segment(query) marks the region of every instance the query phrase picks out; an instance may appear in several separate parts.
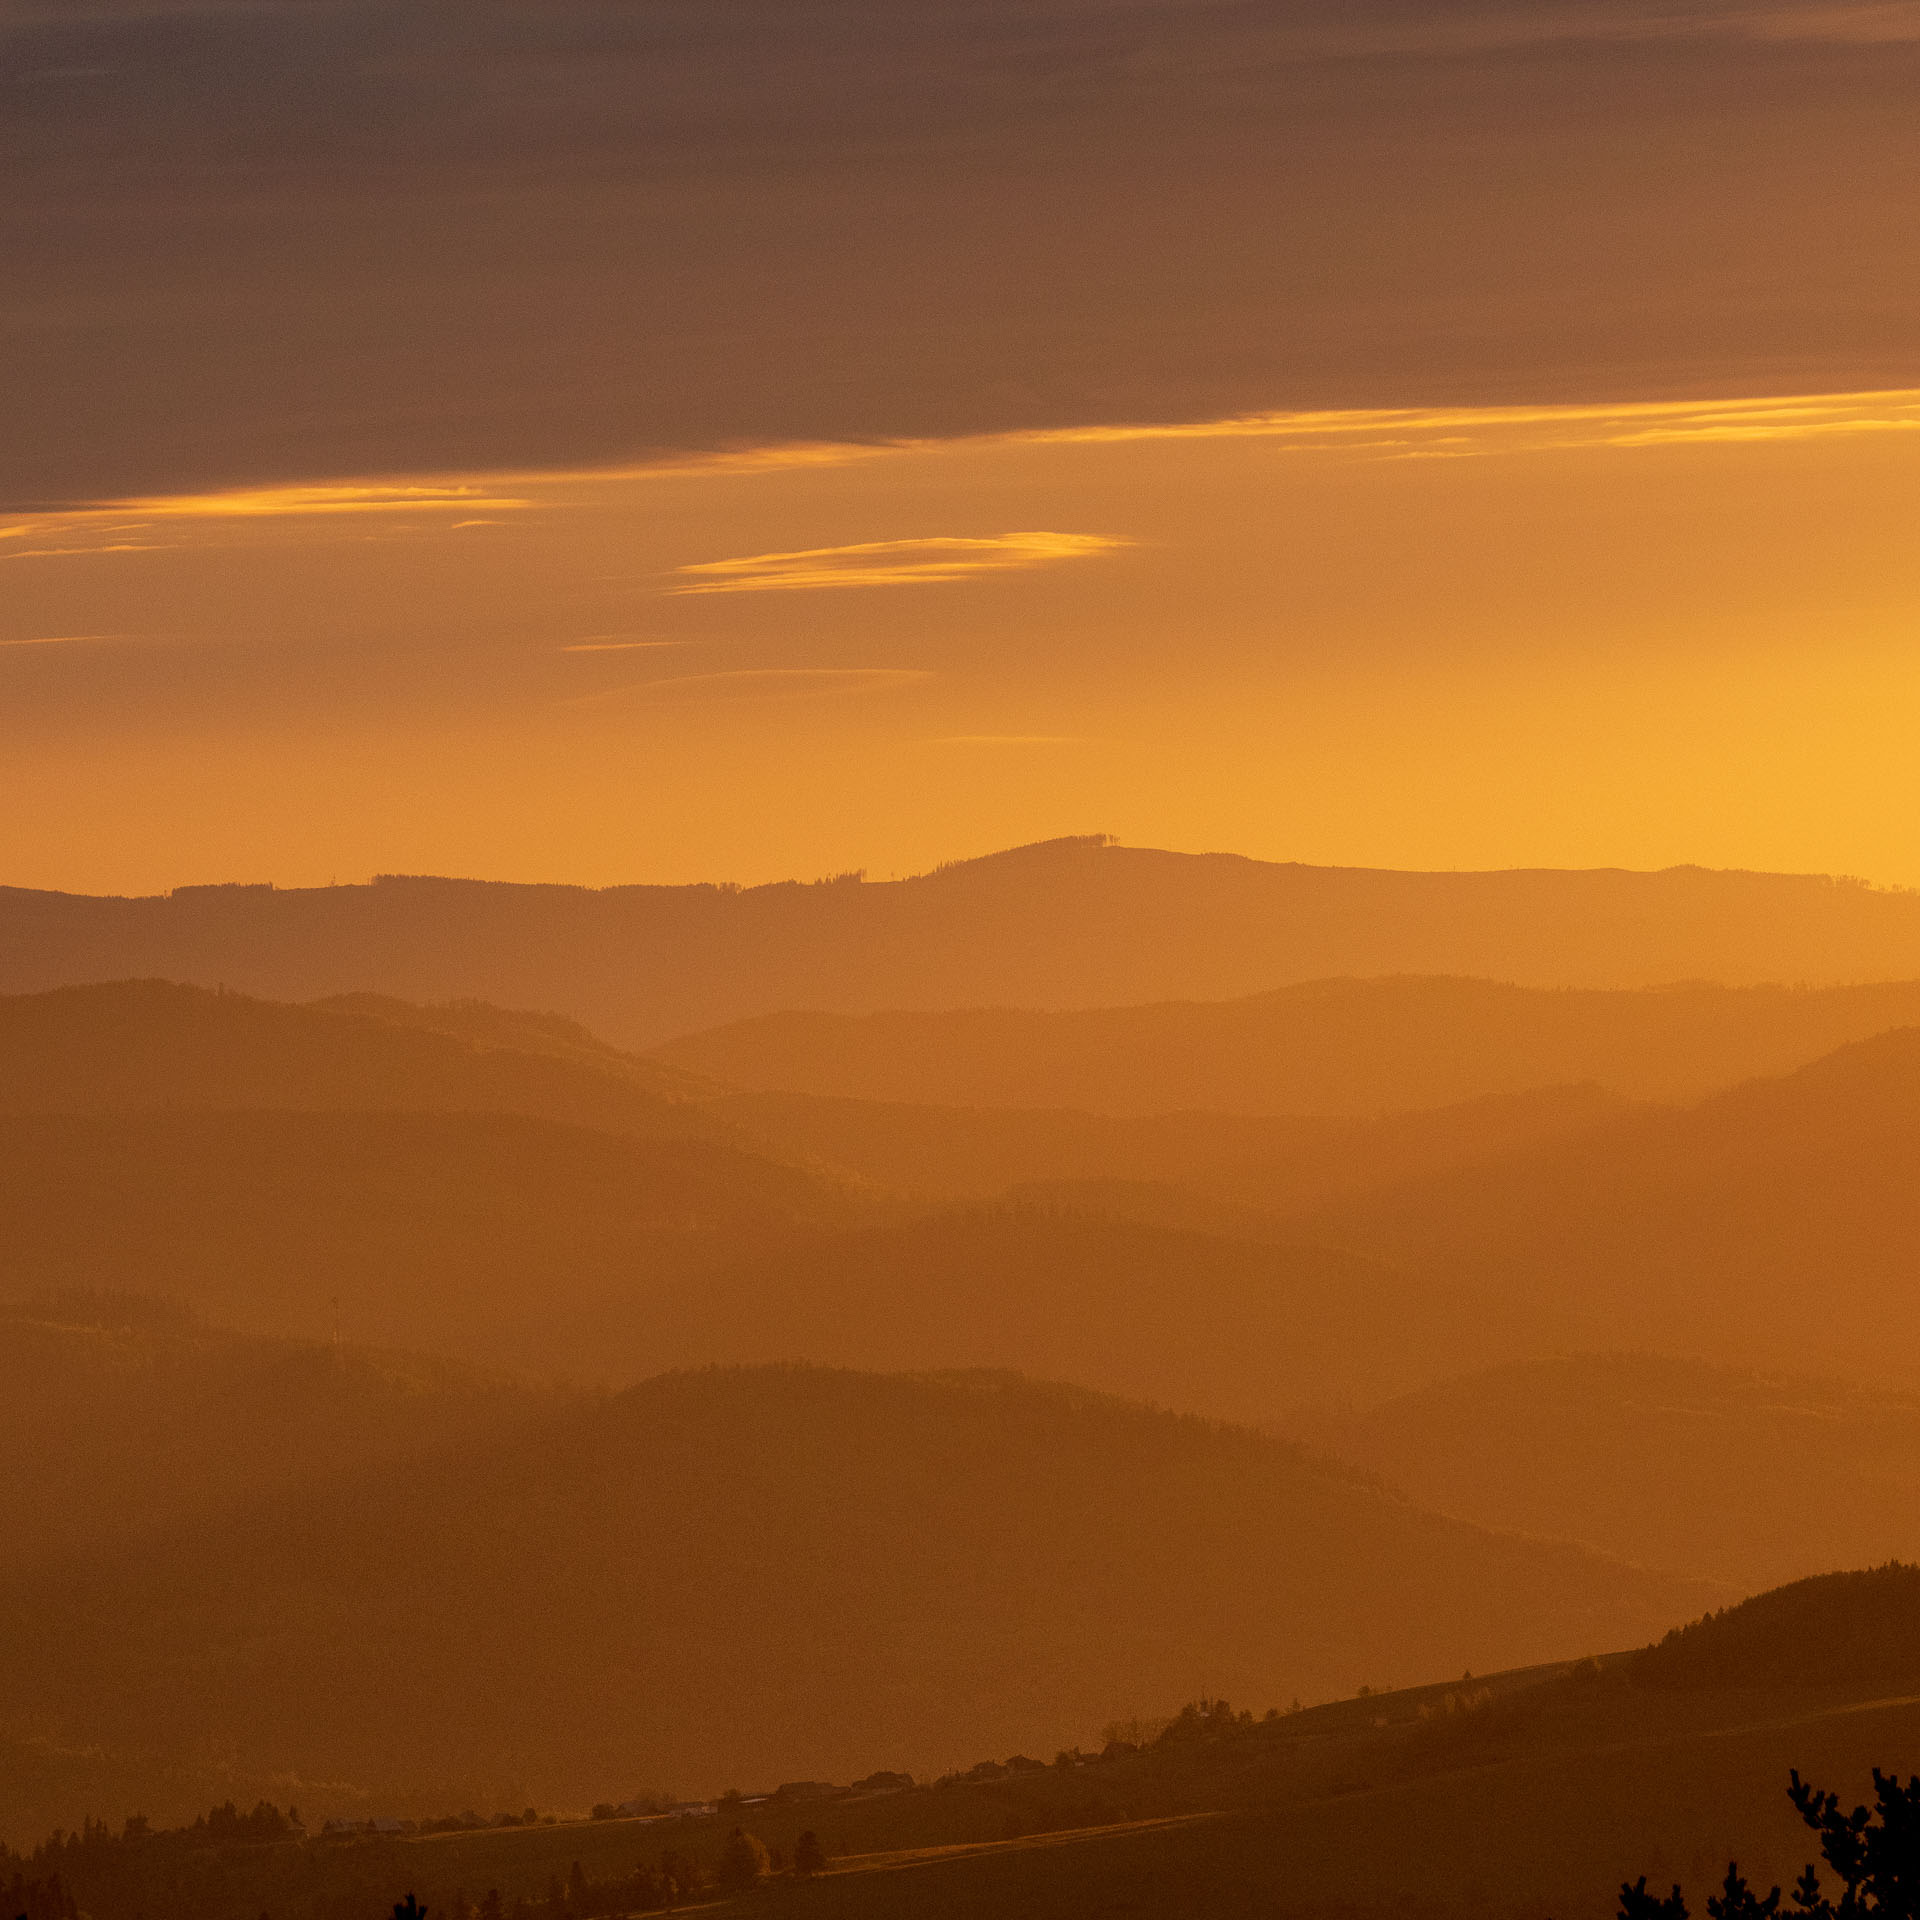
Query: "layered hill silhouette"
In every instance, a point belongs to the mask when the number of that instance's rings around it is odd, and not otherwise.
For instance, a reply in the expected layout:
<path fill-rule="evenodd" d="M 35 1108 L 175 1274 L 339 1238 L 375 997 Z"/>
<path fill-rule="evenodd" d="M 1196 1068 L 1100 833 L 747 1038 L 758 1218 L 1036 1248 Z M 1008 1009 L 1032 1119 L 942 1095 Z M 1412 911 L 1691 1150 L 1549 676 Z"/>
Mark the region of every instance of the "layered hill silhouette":
<path fill-rule="evenodd" d="M 892 1191 L 954 1199 L 1024 1192 L 1067 1205 L 1163 1217 L 1167 1202 L 1126 1188 L 1180 1189 L 1209 1203 L 1184 1215 L 1194 1223 L 1235 1221 L 1235 1231 L 1271 1232 L 1259 1216 L 1292 1213 L 1410 1177 L 1486 1160 L 1546 1140 L 1583 1131 L 1627 1112 L 1632 1104 L 1593 1086 L 1568 1086 L 1486 1097 L 1428 1111 L 1360 1116 L 1265 1116 L 1192 1110 L 1126 1116 L 1072 1109 L 930 1106 L 809 1094 L 735 1093 L 707 1099 L 708 1111 L 785 1156 L 842 1167 Z"/>
<path fill-rule="evenodd" d="M 1744 1079 L 1791 1070 L 1850 1042 L 1920 1021 L 1920 981 L 1836 989 L 1697 985 L 1633 991 L 1545 990 L 1478 978 L 1323 979 L 1243 999 L 1047 1012 L 1009 1009 L 851 1014 L 784 1012 L 681 1038 L 649 1056 L 742 1089 L 957 1107 L 1073 1108 L 1106 1114 L 1153 1115 L 1196 1109 L 1232 1114 L 1373 1115 L 1590 1083 L 1632 1100 L 1692 1100 Z"/>
<path fill-rule="evenodd" d="M 1087 1210 L 1007 1204 L 966 1208 L 807 1241 L 724 1266 L 652 1296 L 646 1314 L 650 1335 L 676 1362 L 802 1360 L 869 1369 L 1018 1368 L 1214 1417 L 1257 1421 L 1329 1396 L 1365 1402 L 1490 1355 L 1536 1350 L 1558 1331 L 1485 1299 L 1469 1281 L 1434 1285 L 1360 1257 L 1299 1242 L 1275 1244 Z"/>
<path fill-rule="evenodd" d="M 0 1191 L 0 1285 L 17 1296 L 66 1288 L 165 1294 L 253 1332 L 372 1341 L 621 1384 L 674 1365 L 789 1358 L 868 1367 L 1017 1366 L 1224 1417 L 1269 1418 L 1310 1393 L 1376 1397 L 1517 1350 L 1511 1326 L 1492 1327 L 1471 1286 L 1412 1283 L 1364 1259 L 1304 1247 L 1277 1212 L 1587 1124 L 1615 1107 L 1575 1089 L 1384 1122 L 1300 1122 L 1199 1115 L 1133 1122 L 1081 1115 L 918 1113 L 811 1100 L 757 1103 L 605 1048 L 568 1023 L 481 1006 L 422 1008 L 371 998 L 300 1008 L 151 981 L 0 1000 L 0 1145 L 15 1176 Z M 1208 1195 L 1184 1222 L 1105 1188 L 1037 1192 L 1034 1203 L 912 1217 L 821 1169 L 840 1156 L 882 1185 L 988 1192 L 1021 1175 L 1113 1166 L 1192 1178 Z"/>
<path fill-rule="evenodd" d="M 681 1077 L 669 1092 L 576 1029 L 492 1009 L 294 1008 L 153 982 L 0 1001 L 1 1124 L 15 1178 L 0 1190 L 0 1289 L 18 1296 L 55 1288 L 168 1293 L 256 1332 L 348 1337 L 617 1381 L 705 1360 L 796 1358 L 866 1366 L 1022 1365 L 1204 1411 L 1264 1419 L 1314 1393 L 1371 1401 L 1463 1370 L 1570 1349 L 1643 1348 L 1754 1365 L 1920 1379 L 1920 1321 L 1906 1292 L 1920 1235 L 1910 1208 L 1920 1130 L 1920 1030 L 1898 1030 L 1682 1110 L 1636 1110 L 1579 1088 L 1494 1098 L 1447 1110 L 1362 1121 L 909 1110 L 806 1097 L 716 1095 Z M 1013 1204 L 912 1216 L 879 1189 L 981 1193 L 1024 1166 Z M 837 1156 L 878 1184 L 853 1185 L 827 1163 Z"/>
<path fill-rule="evenodd" d="M 0 1186 L 0 1291 L 17 1297 L 63 1289 L 167 1295 L 254 1332 L 355 1339 L 461 1355 L 472 1361 L 631 1378 L 667 1363 L 652 1346 L 607 1351 L 603 1331 L 670 1280 L 868 1217 L 872 1209 L 840 1177 L 756 1152 L 737 1128 L 686 1097 L 687 1077 L 606 1049 L 566 1023 L 482 1007 L 418 1008 L 377 1001 L 304 1008 L 152 980 L 0 999 L 0 1145 L 12 1176 Z"/>
<path fill-rule="evenodd" d="M 363 886 L 278 890 L 264 886 L 182 887 L 164 898 L 101 898 L 13 889 L 0 891 L 0 992 L 150 974 L 292 1000 L 370 991 L 426 1002 L 469 998 L 559 1010 L 628 1047 L 787 1008 L 1096 1007 L 1248 995 L 1298 981 L 1405 973 L 1479 976 L 1543 986 L 1639 987 L 1677 980 L 1863 982 L 1920 977 L 1920 897 L 1833 878 L 1698 870 L 1430 873 L 1327 868 L 1119 847 L 1096 835 L 1017 849 L 896 882 L 581 889 L 390 875 Z"/>
<path fill-rule="evenodd" d="M 612 1782 L 854 1777 L 887 1758 L 911 1770 L 1083 1736 L 1121 1707 L 1223 1690 L 1312 1697 L 1419 1674 L 1486 1668 L 1631 1643 L 1699 1610 L 1701 1589 L 1602 1558 L 1442 1520 L 1268 1438 L 1000 1376 L 890 1377 L 778 1368 L 674 1375 L 505 1435 L 160 1528 L 0 1581 L 0 1677 L 12 1726 L 150 1769 L 152 1755 L 224 1754 L 236 1779 L 296 1778 L 310 1808 L 332 1781 L 403 1794 L 585 1803 Z"/>
<path fill-rule="evenodd" d="M 1572 1348 L 1643 1348 L 1777 1370 L 1828 1370 L 1864 1378 L 1920 1382 L 1920 1305 L 1912 1288 L 1920 1251 L 1920 1029 L 1900 1029 L 1845 1048 L 1790 1075 L 1749 1082 L 1684 1110 L 1628 1117 L 1581 1136 L 1367 1194 L 1295 1219 L 1301 1237 L 1350 1248 L 1438 1281 L 1471 1279 L 1528 1313 L 1559 1313 Z"/>
<path fill-rule="evenodd" d="M 1920 1558 L 1920 1396 L 1783 1374 L 1761 1374 L 1645 1354 L 1607 1354 L 1538 1360 L 1450 1379 L 1358 1412 L 1295 1420 L 1285 1430 L 1389 1479 L 1421 1504 L 1490 1526 L 1579 1539 L 1625 1559 L 1697 1574 L 1747 1591 L 1831 1568 Z"/>
<path fill-rule="evenodd" d="M 675 1365 L 790 1359 L 875 1368 L 1020 1367 L 1221 1417 L 1263 1420 L 1328 1394 L 1367 1402 L 1460 1369 L 1539 1350 L 1558 1338 L 1563 1316 L 1486 1293 L 1471 1276 L 1431 1281 L 1312 1241 L 1280 1219 L 1168 1189 L 1082 1190 L 918 1214 L 869 1204 L 792 1167 L 702 1142 L 642 1141 L 505 1114 L 214 1111 L 0 1116 L 0 1297 L 72 1290 L 154 1292 L 256 1333 L 416 1347 L 474 1362 L 619 1385 Z"/>
<path fill-rule="evenodd" d="M 124 980 L 0 998 L 0 1112 L 90 1112 L 150 1108 L 506 1112 L 645 1139 L 736 1141 L 737 1137 L 686 1096 L 717 1091 L 673 1069 L 608 1049 L 565 1021 L 477 1006 L 425 1008 L 362 994 L 319 1006 L 294 1006 L 164 980 Z"/>
<path fill-rule="evenodd" d="M 651 1317 L 662 1290 L 742 1258 L 807 1240 L 867 1215 L 837 1187 L 802 1171 L 706 1141 L 639 1139 L 503 1113 L 177 1111 L 0 1116 L 0 1147 L 11 1176 L 0 1187 L 0 1290 L 21 1297 L 55 1288 L 158 1293 L 253 1332 L 413 1346 L 483 1364 L 543 1369 L 623 1383 L 686 1355 L 663 1350 Z"/>

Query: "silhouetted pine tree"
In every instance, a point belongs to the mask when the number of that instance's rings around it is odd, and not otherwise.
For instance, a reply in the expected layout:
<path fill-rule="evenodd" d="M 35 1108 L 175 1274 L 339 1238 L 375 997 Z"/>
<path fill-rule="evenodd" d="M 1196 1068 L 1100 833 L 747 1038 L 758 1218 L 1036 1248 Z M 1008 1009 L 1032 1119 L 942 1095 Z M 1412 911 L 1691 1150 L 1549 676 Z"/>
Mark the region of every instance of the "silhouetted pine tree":
<path fill-rule="evenodd" d="M 1819 1835 L 1822 1858 L 1842 1883 L 1839 1900 L 1829 1900 L 1815 1867 L 1809 1863 L 1792 1890 L 1792 1911 L 1808 1920 L 1920 1920 L 1920 1776 L 1910 1776 L 1906 1784 L 1874 1768 L 1875 1806 L 1842 1811 L 1836 1795 L 1802 1782 L 1796 1770 L 1790 1774 L 1789 1798 L 1807 1826 Z M 1770 1920 L 1780 1912 L 1781 1891 L 1776 1887 L 1766 1897 L 1757 1896 L 1731 1862 L 1720 1894 L 1707 1899 L 1710 1920 Z M 1688 1920 L 1688 1910 L 1678 1885 L 1666 1899 L 1647 1893 L 1644 1874 L 1638 1882 L 1621 1887 L 1619 1920 Z"/>
<path fill-rule="evenodd" d="M 1743 1876 L 1739 1874 L 1736 1863 L 1730 1862 L 1720 1895 L 1708 1897 L 1707 1910 L 1711 1920 L 1770 1920 L 1778 1911 L 1782 1891 L 1776 1887 L 1763 1899 L 1756 1896 Z"/>
<path fill-rule="evenodd" d="M 1679 1885 L 1675 1885 L 1670 1896 L 1662 1897 L 1648 1893 L 1644 1873 L 1636 1883 L 1621 1885 L 1619 1914 L 1620 1920 L 1688 1920 L 1688 1910 Z"/>

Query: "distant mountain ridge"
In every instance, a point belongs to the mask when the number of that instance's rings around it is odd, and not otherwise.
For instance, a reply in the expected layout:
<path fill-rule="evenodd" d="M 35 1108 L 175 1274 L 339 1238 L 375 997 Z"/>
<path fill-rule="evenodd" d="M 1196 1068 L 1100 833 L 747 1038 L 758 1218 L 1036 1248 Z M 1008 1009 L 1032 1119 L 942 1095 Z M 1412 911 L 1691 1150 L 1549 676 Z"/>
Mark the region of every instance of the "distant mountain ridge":
<path fill-rule="evenodd" d="M 296 1000 L 369 991 L 428 1001 L 468 998 L 555 1009 L 630 1047 L 786 1008 L 1092 1007 L 1242 996 L 1309 979 L 1406 973 L 1470 975 L 1544 986 L 1628 987 L 1684 980 L 1842 983 L 1920 977 L 1920 893 L 1884 891 L 1853 880 L 1696 869 L 1429 873 L 1329 868 L 1121 847 L 1091 835 L 1019 848 L 900 881 L 586 888 L 405 876 L 330 888 L 182 887 L 169 896 L 130 900 L 0 888 L 0 992 L 151 974 Z"/>
<path fill-rule="evenodd" d="M 1798 1069 L 1848 1043 L 1920 1022 L 1920 980 L 1821 989 L 1707 984 L 1635 989 L 1539 988 L 1471 977 L 1399 976 L 1315 980 L 1244 998 L 1058 1011 L 997 1009 L 773 1014 L 669 1042 L 648 1059 L 750 1091 L 981 1108 L 1070 1108 L 1117 1116 L 1203 1111 L 1245 1115 L 1361 1115 L 1411 1112 L 1587 1084 L 1631 1100 L 1695 1100 L 1746 1079 Z"/>

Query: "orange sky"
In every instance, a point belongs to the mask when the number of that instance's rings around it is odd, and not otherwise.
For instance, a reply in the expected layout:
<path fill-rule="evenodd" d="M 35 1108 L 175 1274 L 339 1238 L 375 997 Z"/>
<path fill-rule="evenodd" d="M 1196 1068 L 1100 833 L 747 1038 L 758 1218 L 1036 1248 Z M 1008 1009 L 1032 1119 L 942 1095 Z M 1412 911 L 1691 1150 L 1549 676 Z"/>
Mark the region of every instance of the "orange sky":
<path fill-rule="evenodd" d="M 1920 884 L 1916 766 L 1920 392 L 1706 404 L 1265 416 L 1177 429 L 1028 433 L 866 448 L 815 446 L 606 472 L 421 477 L 135 502 L 0 522 L 0 863 L 9 884 L 120 892 L 235 876 L 307 884 L 391 869 L 592 882 L 803 876 L 863 865 L 878 877 L 1061 831 L 1317 862 L 1420 866 L 1717 864 L 1837 870 Z"/>
<path fill-rule="evenodd" d="M 1920 883 L 1913 784 L 1916 441 L 1920 371 L 1920 0 L 452 0 L 13 0 L 0 14 L 0 885 L 143 890 L 228 877 L 310 882 L 394 869 L 588 881 L 895 872 L 1067 831 L 1329 863 L 1752 863 Z"/>

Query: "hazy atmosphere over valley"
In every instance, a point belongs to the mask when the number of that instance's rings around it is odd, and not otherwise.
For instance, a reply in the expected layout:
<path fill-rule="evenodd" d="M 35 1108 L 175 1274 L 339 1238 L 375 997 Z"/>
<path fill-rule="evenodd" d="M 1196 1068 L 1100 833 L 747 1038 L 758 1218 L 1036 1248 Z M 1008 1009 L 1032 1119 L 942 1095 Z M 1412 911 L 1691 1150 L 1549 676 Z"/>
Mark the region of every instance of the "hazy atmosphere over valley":
<path fill-rule="evenodd" d="M 1874 0 L 0 0 L 0 1666 L 0 1920 L 1007 1920 L 1920 1920 L 1920 4 Z"/>

